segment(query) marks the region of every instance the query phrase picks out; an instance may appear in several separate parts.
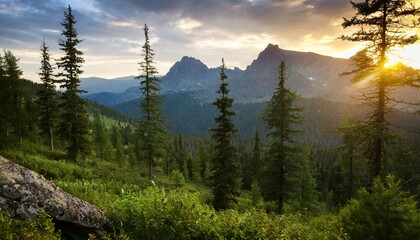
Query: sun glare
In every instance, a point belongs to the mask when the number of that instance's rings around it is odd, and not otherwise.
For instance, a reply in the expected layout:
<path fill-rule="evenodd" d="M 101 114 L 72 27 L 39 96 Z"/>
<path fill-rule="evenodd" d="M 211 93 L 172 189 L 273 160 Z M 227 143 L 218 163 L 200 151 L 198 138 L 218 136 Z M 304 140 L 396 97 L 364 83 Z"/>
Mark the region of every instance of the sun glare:
<path fill-rule="evenodd" d="M 388 60 L 384 67 L 388 68 L 395 65 L 400 62 L 404 64 L 405 65 L 410 66 L 417 69 L 420 69 L 420 44 L 416 44 L 414 45 L 408 46 L 404 48 L 395 50 L 388 55 Z"/>

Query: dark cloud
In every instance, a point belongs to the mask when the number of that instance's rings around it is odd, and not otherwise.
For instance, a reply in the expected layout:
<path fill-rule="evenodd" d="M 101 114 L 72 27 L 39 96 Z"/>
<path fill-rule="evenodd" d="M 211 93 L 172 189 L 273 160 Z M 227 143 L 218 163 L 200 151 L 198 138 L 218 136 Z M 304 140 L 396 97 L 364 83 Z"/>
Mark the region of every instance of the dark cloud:
<path fill-rule="evenodd" d="M 332 24 L 343 16 L 348 16 L 352 10 L 348 1 L 324 0 L 210 0 L 203 1 L 188 0 L 67 0 L 71 3 L 77 22 L 76 27 L 81 38 L 86 39 L 81 45 L 84 49 L 86 57 L 90 59 L 104 58 L 118 60 L 134 59 L 130 71 L 136 71 L 135 60 L 140 54 L 140 45 L 143 39 L 142 27 L 146 22 L 151 28 L 151 36 L 153 45 L 157 53 L 157 61 L 167 65 L 185 55 L 196 56 L 213 66 L 224 55 L 229 55 L 233 62 L 244 65 L 252 60 L 261 49 L 257 49 L 273 40 L 285 48 L 299 49 L 305 36 L 309 36 L 313 39 L 320 39 L 326 36 L 338 37 L 342 26 Z M 60 37 L 61 25 L 67 2 L 63 0 L 1 0 L 0 5 L 0 47 L 21 50 L 30 49 L 37 51 L 44 37 L 57 55 L 57 42 Z M 36 61 L 33 57 L 28 60 L 23 56 L 21 61 Z M 125 75 L 136 74 L 130 72 Z"/>

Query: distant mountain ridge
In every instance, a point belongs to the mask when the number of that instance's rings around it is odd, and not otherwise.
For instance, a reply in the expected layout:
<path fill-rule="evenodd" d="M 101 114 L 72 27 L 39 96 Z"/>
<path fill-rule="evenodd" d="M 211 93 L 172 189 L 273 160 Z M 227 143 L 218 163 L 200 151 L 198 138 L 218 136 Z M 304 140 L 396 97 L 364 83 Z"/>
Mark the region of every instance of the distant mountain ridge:
<path fill-rule="evenodd" d="M 332 101 L 348 99 L 354 90 L 349 83 L 348 78 L 339 77 L 340 73 L 351 69 L 351 60 L 330 57 L 310 52 L 291 51 L 282 49 L 277 45 L 269 44 L 245 70 L 237 68 L 226 70 L 231 91 L 230 93 L 236 102 L 264 102 L 271 98 L 272 94 L 277 86 L 278 72 L 278 65 L 285 60 L 287 68 L 286 72 L 288 79 L 286 85 L 304 97 L 321 97 Z M 201 102 L 210 102 L 215 99 L 219 81 L 219 68 L 209 68 L 201 61 L 192 57 L 184 56 L 181 60 L 176 62 L 170 69 L 166 75 L 161 77 L 161 89 L 163 94 L 182 92 L 188 92 Z M 97 90 L 105 87 L 97 87 L 94 92 L 85 98 L 111 106 L 135 99 L 139 97 L 139 84 L 138 80 L 129 83 L 134 85 L 124 91 L 118 92 L 124 85 L 121 79 L 101 81 L 102 84 L 114 83 L 121 88 L 111 87 L 113 91 L 102 91 L 110 93 L 101 93 Z"/>
<path fill-rule="evenodd" d="M 139 80 L 134 78 L 136 76 L 129 76 L 125 77 L 121 77 L 112 79 L 108 79 L 96 77 L 82 78 L 81 79 L 80 89 L 87 91 L 87 94 L 94 94 L 103 92 L 114 93 L 121 93 L 125 91 L 129 88 L 139 85 Z"/>
<path fill-rule="evenodd" d="M 204 90 L 218 86 L 219 68 L 209 68 L 203 63 L 199 60 L 192 57 L 184 56 L 181 60 L 176 62 L 171 68 L 167 74 L 161 78 L 162 82 L 162 92 L 178 92 L 182 91 L 191 92 Z M 225 71 L 229 75 L 235 77 L 240 75 L 244 72 L 238 68 L 228 69 Z"/>
<path fill-rule="evenodd" d="M 277 86 L 278 80 L 278 67 L 281 61 L 286 62 L 286 75 L 288 79 L 285 85 L 305 97 L 322 97 L 329 100 L 343 100 L 343 96 L 350 96 L 351 88 L 349 85 L 348 78 L 338 77 L 341 73 L 351 68 L 351 60 L 347 59 L 335 58 L 310 52 L 300 52 L 281 49 L 278 45 L 269 44 L 245 70 L 240 79 L 232 80 L 232 94 L 240 101 L 245 101 L 258 102 L 270 99 L 272 94 Z"/>

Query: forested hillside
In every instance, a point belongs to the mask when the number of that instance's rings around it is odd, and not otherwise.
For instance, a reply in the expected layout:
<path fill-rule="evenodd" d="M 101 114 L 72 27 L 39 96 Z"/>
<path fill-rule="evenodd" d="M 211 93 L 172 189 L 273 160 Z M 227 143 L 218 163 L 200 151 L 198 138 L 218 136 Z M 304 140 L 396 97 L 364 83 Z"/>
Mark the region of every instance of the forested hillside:
<path fill-rule="evenodd" d="M 245 70 L 227 67 L 228 60 L 222 57 L 218 67 L 210 68 L 196 58 L 184 57 L 173 65 L 168 74 L 161 76 L 157 64 L 161 52 L 155 52 L 156 26 L 142 25 L 143 34 L 136 44 L 137 74 L 134 78 L 115 80 L 113 86 L 102 86 L 91 96 L 85 90 L 107 81 L 95 78 L 81 82 L 88 57 L 78 30 L 86 16 L 68 6 L 61 21 L 60 40 L 56 43 L 40 42 L 38 84 L 24 79 L 19 53 L 4 49 L 0 57 L 0 161 L 0 239 L 309 239 L 420 239 L 420 159 L 419 70 L 401 63 L 389 66 L 387 56 L 394 47 L 415 44 L 419 37 L 411 32 L 416 24 L 406 19 L 419 18 L 419 10 L 407 1 L 371 0 L 352 4 L 354 17 L 341 19 L 344 29 L 352 28 L 340 39 L 368 45 L 350 59 L 340 59 L 312 53 L 284 50 L 270 43 Z M 90 206 L 102 221 L 97 222 L 86 216 L 87 208 L 73 206 Z M 132 23 L 111 21 L 108 26 L 130 27 Z M 46 188 L 60 198 L 47 198 L 41 194 Z M 59 54 L 50 49 L 49 44 L 57 45 Z M 138 87 L 128 87 L 133 81 L 137 81 Z M 49 29 L 49 34 L 59 34 Z"/>

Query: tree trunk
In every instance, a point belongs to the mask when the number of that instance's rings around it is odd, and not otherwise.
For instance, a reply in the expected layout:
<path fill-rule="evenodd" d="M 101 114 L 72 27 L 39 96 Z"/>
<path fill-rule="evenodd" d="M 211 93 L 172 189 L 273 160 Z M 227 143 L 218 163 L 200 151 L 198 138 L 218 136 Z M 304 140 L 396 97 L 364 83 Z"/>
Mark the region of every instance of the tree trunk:
<path fill-rule="evenodd" d="M 50 148 L 51 152 L 55 151 L 54 150 L 54 143 L 53 134 L 53 130 L 50 126 L 49 131 Z"/>

